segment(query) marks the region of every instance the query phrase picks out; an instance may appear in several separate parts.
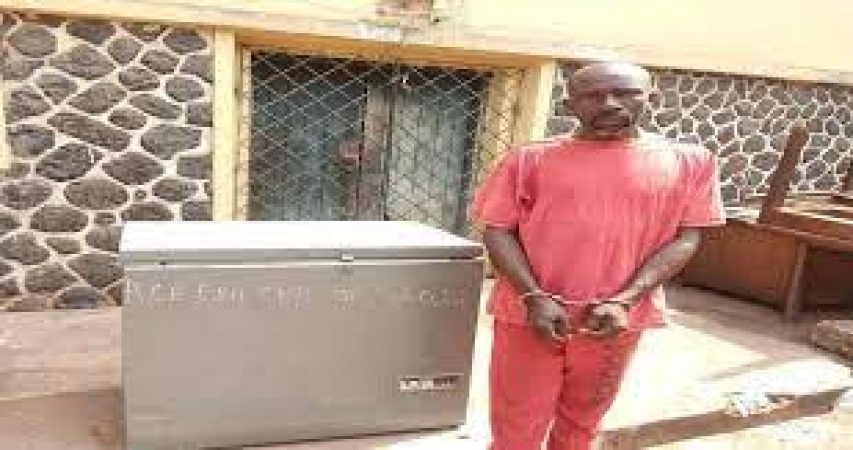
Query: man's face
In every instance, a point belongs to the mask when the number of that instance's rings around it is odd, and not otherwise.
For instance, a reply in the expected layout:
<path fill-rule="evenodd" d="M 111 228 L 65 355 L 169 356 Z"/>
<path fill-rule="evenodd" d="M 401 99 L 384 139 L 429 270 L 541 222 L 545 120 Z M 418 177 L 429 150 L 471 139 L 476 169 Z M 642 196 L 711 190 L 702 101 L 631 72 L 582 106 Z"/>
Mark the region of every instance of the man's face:
<path fill-rule="evenodd" d="M 585 74 L 569 83 L 569 97 L 566 101 L 569 108 L 575 113 L 582 125 L 582 133 L 591 138 L 604 140 L 621 139 L 632 136 L 636 133 L 639 121 L 649 100 L 650 88 L 648 78 L 630 72 L 610 71 L 603 70 Z"/>

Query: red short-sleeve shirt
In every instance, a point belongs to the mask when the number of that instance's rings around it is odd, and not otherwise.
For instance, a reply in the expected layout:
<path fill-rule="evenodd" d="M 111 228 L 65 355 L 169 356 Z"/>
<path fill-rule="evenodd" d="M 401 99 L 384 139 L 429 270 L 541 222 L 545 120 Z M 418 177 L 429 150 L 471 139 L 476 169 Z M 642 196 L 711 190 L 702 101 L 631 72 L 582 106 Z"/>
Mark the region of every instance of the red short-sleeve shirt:
<path fill-rule="evenodd" d="M 614 142 L 584 141 L 561 138 L 527 145 L 512 152 L 502 159 L 477 192 L 472 208 L 474 219 L 486 225 L 517 230 L 532 269 L 542 288 L 576 303 L 613 295 L 623 289 L 644 262 L 675 237 L 680 227 L 703 227 L 723 224 L 725 220 L 718 178 L 718 167 L 715 155 L 700 146 L 675 143 L 656 136 Z M 514 289 L 506 279 L 499 275 L 488 310 L 499 320 L 520 324 L 525 323 L 525 311 Z M 639 303 L 631 313 L 631 328 L 639 329 L 663 325 L 663 317 L 658 300 L 662 300 L 662 290 L 658 289 Z"/>

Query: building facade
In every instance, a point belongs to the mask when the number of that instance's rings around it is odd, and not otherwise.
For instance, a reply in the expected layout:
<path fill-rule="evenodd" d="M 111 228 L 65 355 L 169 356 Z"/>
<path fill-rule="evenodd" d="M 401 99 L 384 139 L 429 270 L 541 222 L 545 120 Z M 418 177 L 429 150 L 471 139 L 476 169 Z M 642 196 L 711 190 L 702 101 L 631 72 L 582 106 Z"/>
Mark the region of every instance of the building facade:
<path fill-rule="evenodd" d="M 0 161 L 7 167 L 0 180 L 0 309 L 13 311 L 117 305 L 122 302 L 122 271 L 117 255 L 122 223 L 133 220 L 419 220 L 462 234 L 475 234 L 465 214 L 472 193 L 495 159 L 518 143 L 570 131 L 577 125 L 561 106 L 562 84 L 581 61 L 617 54 L 650 67 L 662 96 L 643 125 L 650 131 L 705 145 L 720 156 L 724 197 L 730 204 L 764 191 L 792 120 L 805 120 L 813 133 L 796 181 L 798 190 L 836 190 L 850 163 L 853 138 L 853 66 L 836 41 L 846 30 L 832 6 L 792 2 L 784 12 L 764 4 L 768 20 L 758 24 L 746 13 L 729 20 L 727 35 L 687 24 L 689 18 L 726 16 L 717 9 L 691 9 L 672 1 L 610 2 L 617 12 L 583 2 L 518 2 L 456 1 L 238 2 L 183 0 L 164 5 L 114 0 L 91 12 L 76 0 L 28 2 L 0 1 L 5 139 L 0 139 Z M 807 11 L 825 27 L 816 30 L 800 22 L 801 33 L 786 33 L 778 24 L 795 23 L 797 12 Z M 758 33 L 775 46 L 741 39 Z"/>

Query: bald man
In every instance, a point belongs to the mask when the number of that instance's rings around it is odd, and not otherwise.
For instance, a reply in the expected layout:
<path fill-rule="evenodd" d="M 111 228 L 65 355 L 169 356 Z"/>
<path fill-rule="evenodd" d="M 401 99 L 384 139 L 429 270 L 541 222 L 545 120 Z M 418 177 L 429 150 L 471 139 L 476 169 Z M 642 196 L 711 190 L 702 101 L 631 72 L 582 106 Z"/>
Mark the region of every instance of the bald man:
<path fill-rule="evenodd" d="M 505 156 L 480 188 L 471 211 L 484 228 L 484 241 L 499 277 L 488 306 L 495 319 L 491 374 L 491 398 L 492 450 L 539 450 L 546 439 L 550 450 L 589 450 L 601 420 L 614 400 L 626 368 L 644 330 L 663 326 L 661 284 L 676 274 L 696 252 L 702 228 L 725 223 L 714 154 L 699 146 L 674 143 L 657 136 L 640 134 L 638 123 L 653 94 L 649 73 L 637 66 L 623 63 L 597 63 L 577 70 L 568 82 L 566 103 L 581 123 L 577 133 L 523 146 Z"/>

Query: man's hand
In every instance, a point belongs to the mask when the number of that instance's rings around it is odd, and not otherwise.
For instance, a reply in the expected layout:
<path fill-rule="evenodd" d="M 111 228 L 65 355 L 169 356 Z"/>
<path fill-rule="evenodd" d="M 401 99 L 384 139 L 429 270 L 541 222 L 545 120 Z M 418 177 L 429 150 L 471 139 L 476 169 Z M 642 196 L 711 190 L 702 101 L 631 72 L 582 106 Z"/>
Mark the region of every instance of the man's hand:
<path fill-rule="evenodd" d="M 629 322 L 628 309 L 624 304 L 603 302 L 591 308 L 585 322 L 583 331 L 587 334 L 595 337 L 606 338 L 613 337 L 627 330 Z"/>
<path fill-rule="evenodd" d="M 659 250 L 644 263 L 624 290 L 615 296 L 609 298 L 600 304 L 591 308 L 584 323 L 582 331 L 593 336 L 602 337 L 612 337 L 626 330 L 628 326 L 628 309 L 655 288 L 670 279 L 684 267 L 697 250 L 701 239 L 701 230 L 694 228 L 682 228 L 674 239 Z"/>
<path fill-rule="evenodd" d="M 563 306 L 552 298 L 544 294 L 524 300 L 527 307 L 527 319 L 529 324 L 543 339 L 554 344 L 562 344 L 565 340 L 567 335 L 572 332 L 569 317 Z"/>

